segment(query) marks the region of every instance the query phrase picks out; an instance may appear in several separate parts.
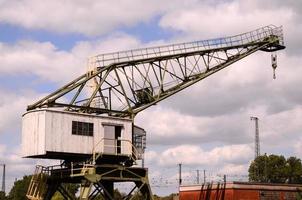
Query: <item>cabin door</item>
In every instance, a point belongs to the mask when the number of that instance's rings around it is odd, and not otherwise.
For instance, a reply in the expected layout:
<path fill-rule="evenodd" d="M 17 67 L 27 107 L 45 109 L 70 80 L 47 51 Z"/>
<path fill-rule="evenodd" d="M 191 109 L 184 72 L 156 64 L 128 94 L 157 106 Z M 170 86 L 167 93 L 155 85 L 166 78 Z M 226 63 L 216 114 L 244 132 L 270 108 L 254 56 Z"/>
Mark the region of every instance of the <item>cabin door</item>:
<path fill-rule="evenodd" d="M 105 125 L 104 128 L 104 153 L 107 154 L 121 154 L 122 143 L 121 138 L 121 133 L 122 127 L 120 126 L 109 125 Z"/>
<path fill-rule="evenodd" d="M 121 131 L 122 127 L 120 126 L 116 126 L 115 129 L 115 134 L 116 148 L 116 152 L 117 154 L 121 154 L 121 147 L 122 143 L 121 138 Z"/>

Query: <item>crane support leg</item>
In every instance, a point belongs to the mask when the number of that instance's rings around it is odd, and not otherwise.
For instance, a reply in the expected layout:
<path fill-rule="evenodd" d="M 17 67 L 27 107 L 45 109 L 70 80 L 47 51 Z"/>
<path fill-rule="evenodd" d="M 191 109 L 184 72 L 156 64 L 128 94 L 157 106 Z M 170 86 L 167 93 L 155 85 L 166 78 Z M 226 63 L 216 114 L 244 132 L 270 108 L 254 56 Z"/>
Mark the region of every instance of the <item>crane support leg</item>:
<path fill-rule="evenodd" d="M 81 185 L 80 194 L 80 200 L 94 200 L 97 196 L 101 196 L 109 200 L 114 200 L 114 183 L 133 183 L 134 187 L 127 195 L 122 198 L 125 200 L 130 200 L 137 196 L 142 200 L 153 200 L 151 189 L 149 184 L 147 168 L 126 167 L 121 165 L 78 165 L 77 168 L 62 167 L 57 169 L 52 168 L 54 167 L 49 167 L 49 176 L 47 177 L 46 186 L 47 190 L 42 197 L 40 194 L 39 198 L 28 198 L 34 200 L 50 200 L 56 191 L 60 192 L 64 199 L 68 200 L 72 200 L 77 199 L 62 185 L 65 183 L 72 183 Z M 41 186 L 36 188 L 32 188 L 35 190 L 41 190 Z M 37 193 L 42 194 L 42 191 Z"/>
<path fill-rule="evenodd" d="M 46 190 L 45 198 L 43 199 L 47 200 L 51 200 L 51 199 L 55 193 L 58 189 L 59 184 L 53 183 L 48 183 L 47 192 Z"/>
<path fill-rule="evenodd" d="M 74 200 L 78 199 L 76 198 L 71 194 L 70 193 L 70 192 L 63 187 L 61 183 L 57 189 L 61 194 L 65 200 Z"/>
<path fill-rule="evenodd" d="M 114 182 L 112 181 L 101 181 L 103 187 L 105 199 L 114 199 Z"/>

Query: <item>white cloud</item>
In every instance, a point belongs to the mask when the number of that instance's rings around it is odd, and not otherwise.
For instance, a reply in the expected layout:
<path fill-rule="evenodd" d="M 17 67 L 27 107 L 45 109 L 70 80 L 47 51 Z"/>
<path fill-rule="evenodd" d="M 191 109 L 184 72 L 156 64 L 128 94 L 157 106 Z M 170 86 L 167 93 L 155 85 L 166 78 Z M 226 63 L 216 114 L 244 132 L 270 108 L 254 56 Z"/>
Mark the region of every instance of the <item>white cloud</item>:
<path fill-rule="evenodd" d="M 285 24 L 293 17 L 293 11 L 286 7 L 282 7 L 271 9 L 262 9 L 261 5 L 262 1 L 229 1 L 217 3 L 215 6 L 202 2 L 189 4 L 185 7 L 181 7 L 165 14 L 160 20 L 160 24 L 163 28 L 174 29 L 188 34 L 192 36 L 216 37 L 225 34 L 237 34 L 241 32 L 267 25 L 272 24 L 280 25 Z M 276 18 L 275 15 L 282 16 L 282 18 Z"/>
<path fill-rule="evenodd" d="M 157 157 L 157 153 L 154 151 L 151 150 L 149 151 L 150 150 L 146 151 L 144 156 L 149 162 L 152 161 L 153 163 L 154 159 L 155 161 Z"/>
<path fill-rule="evenodd" d="M 2 90 L 0 87 L 0 94 L 2 98 L 1 97 L 0 104 L 0 115 L 4 117 L 0 117 L 0 134 L 4 133 L 4 132 L 8 131 L 11 133 L 20 132 L 21 126 L 21 121 L 22 115 L 25 111 L 27 106 L 40 96 L 40 95 L 35 93 L 35 92 L 28 90 L 21 92 L 17 94 L 6 90 Z"/>
<path fill-rule="evenodd" d="M 6 146 L 4 144 L 0 144 L 0 156 L 2 157 L 6 149 Z"/>
<path fill-rule="evenodd" d="M 148 135 L 148 144 L 166 145 L 185 144 L 216 143 L 224 143 L 232 144 L 249 143 L 253 141 L 252 136 L 249 131 L 249 119 L 250 115 L 246 112 L 240 112 L 233 114 L 227 113 L 213 117 L 204 115 L 200 116 L 176 111 L 177 108 L 173 109 L 165 107 L 161 105 L 157 105 L 157 107 L 152 107 L 142 113 L 137 117 L 136 122 L 140 126 L 144 127 Z M 197 112 L 204 112 L 196 106 Z"/>
<path fill-rule="evenodd" d="M 132 26 L 140 22 L 145 22 L 173 6 L 176 2 L 157 0 L 150 1 L 132 0 L 97 1 L 93 0 L 81 1 L 66 0 L 66 1 L 55 0 L 51 1 L 27 0 L 17 1 L 19 0 L 9 0 L 0 2 L 0 22 L 8 23 L 24 27 L 30 29 L 43 29 L 61 33 L 67 33 L 71 32 L 75 33 L 79 33 L 87 35 L 97 35 L 106 33 L 120 27 L 127 26 Z"/>
<path fill-rule="evenodd" d="M 300 137 L 302 128 L 301 117 L 302 119 L 302 109 L 301 105 L 296 107 L 273 115 L 267 116 L 263 118 L 260 121 L 261 138 L 265 148 L 266 144 L 273 147 L 285 147 L 292 153 L 296 153 L 296 150 L 294 146 Z"/>
<path fill-rule="evenodd" d="M 301 158 L 302 156 L 302 137 L 300 137 L 296 139 L 296 142 L 294 142 L 295 155 Z"/>
<path fill-rule="evenodd" d="M 231 1 L 221 1 L 217 2 L 205 1 L 191 2 L 183 6 L 179 6 L 174 9 L 164 13 L 160 19 L 159 25 L 166 30 L 181 32 L 177 34 L 175 39 L 182 41 L 190 39 L 198 40 L 228 36 L 253 30 L 263 26 L 273 24 L 278 26 L 283 25 L 285 38 L 285 43 L 288 47 L 287 52 L 290 54 L 294 54 L 301 53 L 301 40 L 299 39 L 302 31 L 302 27 L 300 22 L 302 16 L 300 11 L 302 6 L 301 1 L 289 1 L 269 0 L 265 1 L 257 0 L 235 0 Z"/>
<path fill-rule="evenodd" d="M 69 79 L 82 70 L 83 66 L 83 62 L 80 62 L 82 57 L 76 57 L 80 55 L 74 55 L 68 52 L 58 50 L 54 45 L 48 42 L 41 43 L 32 41 L 21 41 L 16 44 L 12 46 L 7 44 L 0 44 L 0 53 L 1 51 L 0 62 L 1 66 L 0 71 L 3 74 L 15 75 L 17 73 L 25 75 L 35 75 L 40 78 L 46 80 L 55 81 L 59 81 Z"/>
<path fill-rule="evenodd" d="M 0 74 L 14 75 L 16 74 L 23 75 L 33 75 L 43 80 L 56 82 L 65 83 L 82 74 L 87 70 L 86 62 L 87 62 L 87 57 L 106 52 L 115 51 L 128 48 L 134 48 L 140 45 L 139 41 L 133 37 L 125 34 L 115 34 L 101 41 L 93 41 L 89 42 L 85 41 L 80 41 L 69 51 L 58 50 L 52 43 L 48 42 L 20 41 L 13 45 L 2 43 L 0 43 Z"/>
<path fill-rule="evenodd" d="M 234 176 L 238 175 L 236 176 L 245 175 L 247 174 L 248 167 L 250 167 L 246 164 L 237 164 L 239 165 L 233 164 L 225 164 L 221 167 L 223 168 L 220 168 L 219 173 L 223 174 L 236 175 Z"/>
<path fill-rule="evenodd" d="M 165 149 L 166 150 L 157 153 L 156 160 L 153 151 L 151 158 L 146 155 L 147 163 L 154 163 L 157 159 L 157 164 L 163 167 L 174 166 L 178 163 L 182 163 L 185 165 L 197 166 L 195 165 L 209 166 L 213 167 L 229 163 L 232 164 L 242 164 L 247 162 L 251 159 L 253 151 L 250 145 L 233 145 L 218 147 L 212 149 L 207 151 L 196 145 L 181 145 L 177 146 Z"/>

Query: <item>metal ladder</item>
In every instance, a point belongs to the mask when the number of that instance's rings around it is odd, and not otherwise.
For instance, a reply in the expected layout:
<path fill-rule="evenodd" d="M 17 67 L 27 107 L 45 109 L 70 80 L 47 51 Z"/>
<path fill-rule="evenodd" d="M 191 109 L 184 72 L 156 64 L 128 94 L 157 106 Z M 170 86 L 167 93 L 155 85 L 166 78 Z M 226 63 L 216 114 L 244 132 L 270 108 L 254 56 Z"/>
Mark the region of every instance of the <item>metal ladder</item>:
<path fill-rule="evenodd" d="M 35 171 L 31 179 L 27 192 L 26 197 L 31 200 L 43 200 L 46 192 L 47 190 L 47 179 L 49 175 L 49 173 L 48 168 L 38 165 L 35 170 Z"/>

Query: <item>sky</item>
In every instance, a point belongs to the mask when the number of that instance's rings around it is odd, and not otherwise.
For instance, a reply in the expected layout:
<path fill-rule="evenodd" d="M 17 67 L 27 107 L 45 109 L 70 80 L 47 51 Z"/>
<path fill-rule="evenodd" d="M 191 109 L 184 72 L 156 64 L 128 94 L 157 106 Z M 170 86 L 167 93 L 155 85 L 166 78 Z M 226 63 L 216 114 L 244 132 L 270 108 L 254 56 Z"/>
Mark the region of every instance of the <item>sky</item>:
<path fill-rule="evenodd" d="M 15 180 L 33 172 L 35 163 L 50 165 L 55 161 L 26 159 L 21 157 L 21 124 L 22 114 L 26 112 L 26 106 L 30 104 L 72 80 L 86 71 L 86 59 L 90 56 L 103 53 L 156 45 L 224 37 L 246 32 L 271 24 L 283 26 L 286 49 L 277 53 L 277 79 L 272 80 L 271 53 L 257 52 L 179 93 L 140 113 L 136 118 L 136 123 L 147 131 L 147 149 L 145 158 L 154 193 L 163 194 L 177 191 L 177 178 L 178 164 L 183 163 L 184 176 L 188 184 L 195 182 L 195 170 L 206 170 L 207 176 L 217 178 L 217 174 L 226 174 L 230 177 L 246 176 L 249 164 L 254 157 L 254 124 L 250 119 L 251 115 L 259 117 L 260 135 L 260 148 L 262 153 L 302 157 L 302 105 L 302 70 L 301 65 L 302 1 L 290 0 L 173 0 L 116 0 L 108 1 L 86 0 L 54 0 L 50 1 L 28 0 L 0 0 L 0 157 L 0 163 L 7 163 L 7 192 Z"/>

